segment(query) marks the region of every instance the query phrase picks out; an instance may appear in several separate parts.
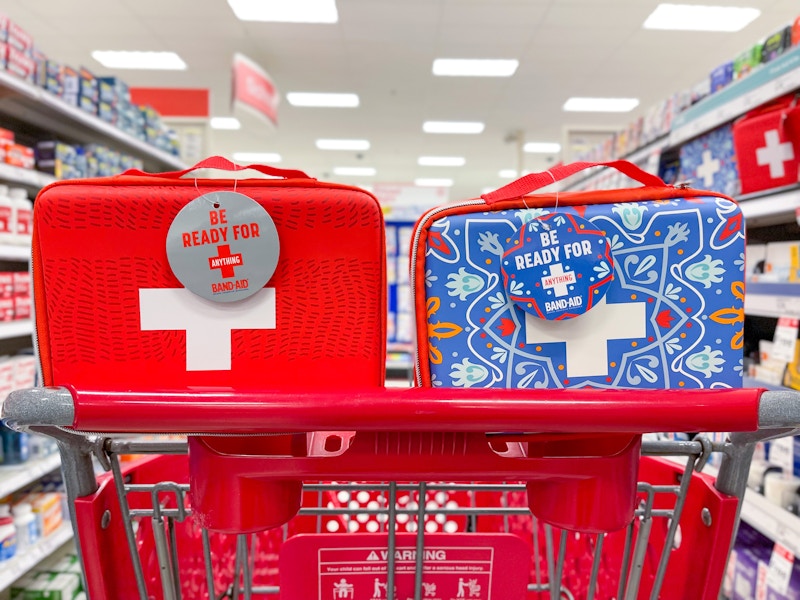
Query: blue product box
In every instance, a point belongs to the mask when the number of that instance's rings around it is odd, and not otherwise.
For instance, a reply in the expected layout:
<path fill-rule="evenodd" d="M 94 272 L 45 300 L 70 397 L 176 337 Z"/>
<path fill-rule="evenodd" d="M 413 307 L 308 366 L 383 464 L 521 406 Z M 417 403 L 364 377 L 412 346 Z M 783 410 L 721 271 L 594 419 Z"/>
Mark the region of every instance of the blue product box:
<path fill-rule="evenodd" d="M 116 111 L 113 107 L 113 105 L 101 101 L 98 105 L 97 110 L 97 114 L 99 118 L 111 124 L 116 124 L 117 118 Z"/>
<path fill-rule="evenodd" d="M 83 96 L 79 96 L 78 101 L 78 105 L 81 109 L 90 114 L 95 115 L 97 114 L 97 103 L 92 102 L 90 98 Z"/>
<path fill-rule="evenodd" d="M 8 54 L 8 45 L 4 42 L 0 41 L 0 70 L 6 70 L 8 62 L 7 60 Z"/>
<path fill-rule="evenodd" d="M 713 94 L 731 83 L 733 79 L 733 61 L 728 61 L 715 69 L 711 72 L 710 77 L 711 93 Z"/>
<path fill-rule="evenodd" d="M 99 78 L 101 79 L 97 79 L 98 86 L 99 102 L 107 104 L 113 107 L 116 107 L 117 101 L 116 91 L 113 85 L 105 79 Z"/>
<path fill-rule="evenodd" d="M 681 172 L 679 181 L 689 181 L 692 188 L 711 190 L 731 196 L 737 195 L 740 190 L 739 172 L 733 145 L 733 129 L 732 124 L 726 124 L 683 145 L 680 150 L 680 162 Z"/>
<path fill-rule="evenodd" d="M 80 94 L 80 75 L 74 68 L 67 66 L 63 66 L 61 74 L 63 79 L 63 90 L 64 96 L 74 97 L 77 98 Z"/>
<path fill-rule="evenodd" d="M 130 94 L 128 85 L 124 81 L 117 77 L 103 77 L 99 80 L 113 89 L 115 101 L 120 104 L 125 103 L 130 103 Z"/>
<path fill-rule="evenodd" d="M 75 147 L 59 141 L 51 140 L 37 143 L 36 148 L 36 156 L 37 162 L 42 161 L 58 159 L 67 164 L 74 165 L 77 152 Z"/>
<path fill-rule="evenodd" d="M 34 80 L 33 82 L 36 86 L 44 88 L 46 86 L 47 76 L 47 57 L 38 49 L 34 48 L 31 55 L 35 65 L 34 76 Z"/>
<path fill-rule="evenodd" d="M 98 176 L 99 172 L 99 164 L 97 158 L 93 156 L 87 156 L 87 172 L 86 176 L 92 178 Z"/>
<path fill-rule="evenodd" d="M 80 89 L 79 93 L 82 98 L 86 98 L 96 105 L 99 100 L 98 82 L 94 75 L 87 68 L 81 68 L 79 72 L 80 84 Z"/>

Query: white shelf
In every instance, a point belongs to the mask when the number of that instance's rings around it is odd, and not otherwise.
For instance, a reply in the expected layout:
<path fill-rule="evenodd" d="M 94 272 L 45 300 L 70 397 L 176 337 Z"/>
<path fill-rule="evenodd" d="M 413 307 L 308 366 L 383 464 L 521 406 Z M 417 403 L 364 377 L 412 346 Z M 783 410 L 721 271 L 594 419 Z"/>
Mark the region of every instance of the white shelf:
<path fill-rule="evenodd" d="M 0 260 L 29 261 L 31 257 L 31 249 L 30 245 L 16 245 L 0 244 Z"/>
<path fill-rule="evenodd" d="M 0 339 L 8 339 L 30 335 L 33 333 L 33 324 L 32 320 L 16 320 L 18 321 L 0 322 Z"/>
<path fill-rule="evenodd" d="M 60 467 L 61 462 L 59 453 L 54 453 L 41 459 L 31 460 L 19 465 L 9 466 L 0 466 L 0 498 L 15 492 L 36 481 L 48 473 Z"/>
<path fill-rule="evenodd" d="M 30 188 L 39 189 L 44 187 L 56 181 L 56 178 L 51 175 L 30 169 L 25 169 L 0 162 L 0 180 L 13 184 L 20 185 Z"/>
<path fill-rule="evenodd" d="M 741 519 L 770 539 L 780 543 L 793 552 L 795 556 L 800 557 L 800 518 L 767 500 L 764 496 L 748 489 L 745 494 L 745 499 L 742 506 Z"/>
<path fill-rule="evenodd" d="M 50 535 L 25 550 L 7 562 L 2 563 L 0 570 L 0 590 L 6 589 L 27 572 L 59 549 L 73 537 L 72 527 L 65 515 L 65 521 L 62 526 Z"/>
<path fill-rule="evenodd" d="M 731 84 L 688 109 L 674 118 L 668 144 L 675 146 L 724 124 L 769 101 L 800 87 L 800 48 L 794 48 L 776 59 L 764 65 L 746 77 Z"/>
<path fill-rule="evenodd" d="M 143 160 L 146 168 L 151 170 L 180 169 L 185 167 L 180 159 L 126 133 L 114 126 L 76 107 L 66 103 L 56 96 L 36 86 L 30 84 L 8 73 L 0 71 L 0 112 L 64 138 L 87 143 L 91 142 L 107 144 L 121 150 L 135 155 Z"/>
<path fill-rule="evenodd" d="M 800 318 L 800 283 L 768 283 L 748 282 L 746 286 L 745 303 L 745 315 L 778 318 L 783 317 Z"/>
<path fill-rule="evenodd" d="M 737 198 L 743 215 L 746 220 L 748 226 L 764 226 L 782 223 L 794 222 L 796 218 L 796 211 L 800 206 L 800 187 L 794 186 L 787 188 L 782 188 L 762 193 L 744 196 Z"/>

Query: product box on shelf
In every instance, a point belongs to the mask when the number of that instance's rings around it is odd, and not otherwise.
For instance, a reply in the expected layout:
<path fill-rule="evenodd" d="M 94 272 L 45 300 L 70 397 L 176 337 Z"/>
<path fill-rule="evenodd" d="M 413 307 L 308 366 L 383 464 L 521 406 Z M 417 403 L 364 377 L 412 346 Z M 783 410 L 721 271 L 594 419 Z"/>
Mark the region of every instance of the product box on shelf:
<path fill-rule="evenodd" d="M 74 106 L 78 106 L 80 95 L 80 76 L 77 70 L 69 66 L 64 65 L 62 71 L 62 82 L 63 84 L 62 99 L 67 103 Z"/>
<path fill-rule="evenodd" d="M 97 114 L 97 104 L 93 102 L 90 98 L 84 96 L 80 96 L 78 102 L 78 106 L 84 111 L 90 114 L 95 115 Z"/>
<path fill-rule="evenodd" d="M 36 66 L 34 61 L 29 54 L 22 52 L 15 48 L 9 45 L 7 59 L 6 70 L 16 76 L 31 83 L 33 82 Z"/>
<path fill-rule="evenodd" d="M 121 79 L 117 77 L 103 77 L 99 79 L 101 83 L 110 87 L 112 91 L 111 96 L 114 99 L 110 101 L 109 96 L 103 97 L 102 88 L 101 91 L 101 100 L 125 106 L 130 104 L 130 94 L 128 85 Z"/>
<path fill-rule="evenodd" d="M 12 272 L 5 271 L 7 272 L 0 272 L 0 298 L 4 299 L 7 298 L 13 298 L 14 294 L 14 280 L 15 274 Z"/>
<path fill-rule="evenodd" d="M 688 181 L 692 187 L 711 190 L 735 197 L 739 192 L 739 171 L 734 150 L 732 127 L 729 123 L 686 143 L 680 148 L 680 155 L 681 173 L 679 177 L 679 181 Z"/>
<path fill-rule="evenodd" d="M 770 62 L 782 54 L 792 46 L 791 42 L 792 30 L 791 26 L 786 26 L 767 37 L 763 44 L 761 57 L 763 63 Z"/>
<path fill-rule="evenodd" d="M 93 73 L 84 67 L 81 67 L 79 71 L 79 93 L 82 98 L 88 99 L 91 103 L 96 105 L 99 100 L 99 95 L 98 82 Z"/>
<path fill-rule="evenodd" d="M 36 370 L 36 358 L 31 355 L 20 355 L 11 358 L 14 368 L 13 389 L 23 389 L 35 386 Z"/>
<path fill-rule="evenodd" d="M 700 101 L 706 97 L 711 94 L 711 84 L 710 77 L 706 77 L 694 85 L 691 90 L 691 97 L 692 105 Z"/>
<path fill-rule="evenodd" d="M 8 26 L 8 34 L 7 43 L 13 48 L 24 54 L 30 55 L 33 48 L 33 39 L 24 29 L 12 21 L 9 21 Z"/>
<path fill-rule="evenodd" d="M 712 94 L 720 90 L 729 84 L 733 79 L 733 72 L 734 70 L 733 61 L 729 61 L 712 70 L 710 74 L 710 90 Z"/>
<path fill-rule="evenodd" d="M 17 143 L 6 146 L 6 153 L 5 162 L 10 165 L 26 169 L 33 169 L 35 166 L 35 156 L 34 149 Z"/>
<path fill-rule="evenodd" d="M 30 296 L 15 296 L 13 300 L 14 306 L 14 319 L 30 319 L 32 315 L 32 300 Z"/>
<path fill-rule="evenodd" d="M 46 86 L 47 76 L 47 58 L 45 54 L 35 47 L 31 53 L 31 57 L 33 60 L 35 68 L 34 69 L 33 83 L 38 87 L 44 88 Z"/>
<path fill-rule="evenodd" d="M 734 61 L 733 74 L 733 79 L 735 80 L 743 78 L 762 63 L 761 53 L 763 48 L 762 44 L 757 44 L 739 54 Z"/>
<path fill-rule="evenodd" d="M 101 119 L 111 124 L 116 124 L 116 111 L 111 104 L 101 101 L 97 106 L 97 116 Z"/>
<path fill-rule="evenodd" d="M 31 297 L 31 286 L 30 273 L 27 271 L 20 271 L 18 272 L 13 272 L 12 276 L 13 286 L 13 293 L 15 297 Z"/>
<path fill-rule="evenodd" d="M 41 161 L 59 160 L 66 164 L 74 164 L 77 154 L 76 147 L 56 140 L 45 140 L 37 143 L 36 150 L 37 167 Z"/>
<path fill-rule="evenodd" d="M 57 61 L 48 58 L 45 65 L 45 76 L 44 89 L 53 94 L 60 97 L 64 94 L 64 75 L 63 66 Z"/>
<path fill-rule="evenodd" d="M 800 104 L 795 94 L 789 94 L 752 111 L 736 121 L 733 126 L 733 136 L 741 177 L 741 187 L 744 194 L 796 184 L 800 181 Z"/>
<path fill-rule="evenodd" d="M 800 45 L 800 15 L 795 20 L 792 26 L 791 31 L 791 42 L 792 46 Z"/>

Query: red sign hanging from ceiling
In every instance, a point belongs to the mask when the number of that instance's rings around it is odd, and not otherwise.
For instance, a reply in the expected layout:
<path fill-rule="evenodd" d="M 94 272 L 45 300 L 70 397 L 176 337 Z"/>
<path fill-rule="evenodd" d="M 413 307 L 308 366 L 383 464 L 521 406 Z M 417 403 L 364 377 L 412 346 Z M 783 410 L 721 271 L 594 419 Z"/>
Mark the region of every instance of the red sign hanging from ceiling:
<path fill-rule="evenodd" d="M 276 126 L 278 121 L 277 116 L 279 101 L 279 93 L 274 83 L 264 69 L 250 59 L 241 54 L 234 54 L 232 78 L 232 105 L 234 109 L 239 106 L 245 108 L 261 117 Z"/>

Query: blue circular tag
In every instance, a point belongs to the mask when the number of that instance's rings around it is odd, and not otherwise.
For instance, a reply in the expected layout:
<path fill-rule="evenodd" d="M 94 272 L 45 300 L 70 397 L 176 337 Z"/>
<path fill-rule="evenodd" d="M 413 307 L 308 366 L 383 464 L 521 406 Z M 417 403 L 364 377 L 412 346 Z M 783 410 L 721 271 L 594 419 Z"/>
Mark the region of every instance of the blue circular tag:
<path fill-rule="evenodd" d="M 550 320 L 558 320 L 574 318 L 588 311 L 605 296 L 608 285 L 613 279 L 614 268 L 610 245 L 603 232 L 587 220 L 570 214 L 553 213 L 527 222 L 507 241 L 501 265 L 505 288 L 509 298 L 525 311 L 539 318 Z"/>

